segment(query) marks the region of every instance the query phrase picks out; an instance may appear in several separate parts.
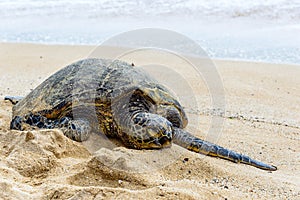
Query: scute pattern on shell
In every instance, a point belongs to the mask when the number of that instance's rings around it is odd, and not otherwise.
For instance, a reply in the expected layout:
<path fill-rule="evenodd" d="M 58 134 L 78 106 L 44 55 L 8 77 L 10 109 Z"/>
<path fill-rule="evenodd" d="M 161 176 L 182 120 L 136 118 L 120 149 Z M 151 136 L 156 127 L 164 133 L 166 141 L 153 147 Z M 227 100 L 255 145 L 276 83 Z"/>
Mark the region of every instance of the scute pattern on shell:
<path fill-rule="evenodd" d="M 139 69 L 133 67 L 127 63 L 118 60 L 92 59 L 84 59 L 86 60 L 79 61 L 68 66 L 51 76 L 28 95 L 13 108 L 13 116 L 19 115 L 23 115 L 29 112 L 36 112 L 42 110 L 51 109 L 65 102 L 78 101 L 82 103 L 86 102 L 90 103 L 90 99 L 101 99 L 101 101 L 110 100 L 133 88 L 138 88 L 143 87 L 151 89 L 155 89 L 157 85 L 156 81 L 148 76 L 144 73 L 141 73 Z M 164 87 L 159 86 L 160 89 L 167 91 Z"/>

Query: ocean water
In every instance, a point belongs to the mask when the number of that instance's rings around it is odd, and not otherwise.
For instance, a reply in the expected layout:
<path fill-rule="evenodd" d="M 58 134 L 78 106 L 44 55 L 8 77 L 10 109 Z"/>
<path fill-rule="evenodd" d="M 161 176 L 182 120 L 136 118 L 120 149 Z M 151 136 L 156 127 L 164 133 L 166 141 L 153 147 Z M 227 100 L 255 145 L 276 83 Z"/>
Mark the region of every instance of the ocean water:
<path fill-rule="evenodd" d="M 146 0 L 40 0 L 0 0 L 0 42 L 27 42 L 53 44 L 84 44 L 97 45 L 113 36 L 123 32 L 141 28 L 159 28 L 172 30 L 185 35 L 198 43 L 206 51 L 209 56 L 214 58 L 258 61 L 276 63 L 285 63 L 300 64 L 300 0 L 294 0 L 216 0 L 212 1 L 208 0 L 160 0 L 154 1 Z"/>

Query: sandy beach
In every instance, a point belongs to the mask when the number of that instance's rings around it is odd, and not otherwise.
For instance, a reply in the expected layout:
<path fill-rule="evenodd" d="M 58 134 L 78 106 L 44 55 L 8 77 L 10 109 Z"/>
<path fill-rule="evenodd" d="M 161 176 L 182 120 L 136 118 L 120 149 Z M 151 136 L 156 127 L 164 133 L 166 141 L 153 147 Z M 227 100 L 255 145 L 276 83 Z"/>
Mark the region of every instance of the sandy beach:
<path fill-rule="evenodd" d="M 42 130 L 22 131 L 10 130 L 9 125 L 12 114 L 12 104 L 8 101 L 4 101 L 4 96 L 9 95 L 25 96 L 54 72 L 75 61 L 88 57 L 95 47 L 91 46 L 70 46 L 0 43 L 0 179 L 0 199 L 224 199 L 300 199 L 300 114 L 300 66 L 223 60 L 214 60 L 224 87 L 226 102 L 226 112 L 222 114 L 212 112 L 209 101 L 209 92 L 204 84 L 192 85 L 200 93 L 194 94 L 204 101 L 199 102 L 200 107 L 196 109 L 188 102 L 188 98 L 182 97 L 190 122 L 200 120 L 198 127 L 192 123 L 186 128 L 201 138 L 206 138 L 212 117 L 220 117 L 223 121 L 222 133 L 216 141 L 220 145 L 244 154 L 261 161 L 277 166 L 278 170 L 271 173 L 253 167 L 216 158 L 202 156 L 174 145 L 169 149 L 159 151 L 151 150 L 133 150 L 121 146 L 112 148 L 98 146 L 97 141 L 101 142 L 98 136 L 84 143 L 75 142 L 64 136 L 60 130 Z M 138 66 L 146 62 L 137 56 L 134 58 L 124 57 L 125 61 L 131 62 Z M 106 47 L 104 58 L 110 56 L 123 49 Z"/>

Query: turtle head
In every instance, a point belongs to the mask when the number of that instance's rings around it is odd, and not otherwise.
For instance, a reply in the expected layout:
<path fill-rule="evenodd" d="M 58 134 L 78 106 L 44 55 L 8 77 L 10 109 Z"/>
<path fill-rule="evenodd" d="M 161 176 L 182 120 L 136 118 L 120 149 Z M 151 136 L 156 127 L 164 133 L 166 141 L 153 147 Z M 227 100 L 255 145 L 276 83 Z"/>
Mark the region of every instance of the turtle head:
<path fill-rule="evenodd" d="M 132 146 L 133 144 L 135 148 L 140 149 L 153 149 L 166 147 L 170 147 L 172 138 L 173 131 L 172 124 L 165 118 L 161 116 L 156 114 L 146 113 L 141 112 L 136 114 L 133 118 L 133 123 L 132 127 L 131 134 L 127 135 L 131 138 L 128 138 Z"/>
<path fill-rule="evenodd" d="M 143 95 L 149 97 L 148 99 L 151 99 L 152 102 L 149 110 L 152 114 L 153 113 L 160 115 L 165 118 L 170 122 L 171 122 L 174 127 L 179 128 L 184 128 L 188 125 L 188 120 L 185 112 L 183 108 L 180 104 L 176 99 L 172 93 L 162 86 L 157 85 L 155 88 L 143 88 L 143 93 L 147 95 Z"/>
<path fill-rule="evenodd" d="M 176 102 L 172 103 L 174 104 L 161 104 L 156 106 L 156 113 L 164 117 L 169 121 L 171 122 L 174 127 L 179 128 L 183 128 L 187 126 L 188 122 L 188 120 L 186 114 L 183 109 L 177 101 L 175 100 Z"/>

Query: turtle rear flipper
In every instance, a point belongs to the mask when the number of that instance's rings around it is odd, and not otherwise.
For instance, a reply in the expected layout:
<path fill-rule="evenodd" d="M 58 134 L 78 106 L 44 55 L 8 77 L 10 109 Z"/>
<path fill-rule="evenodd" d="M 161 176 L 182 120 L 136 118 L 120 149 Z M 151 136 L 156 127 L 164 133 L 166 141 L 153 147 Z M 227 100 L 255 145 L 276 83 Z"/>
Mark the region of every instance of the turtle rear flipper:
<path fill-rule="evenodd" d="M 83 119 L 74 120 L 68 117 L 64 117 L 60 119 L 54 120 L 48 119 L 42 115 L 30 113 L 24 117 L 16 116 L 13 119 L 10 124 L 10 129 L 20 130 L 24 130 L 26 128 L 24 128 L 26 124 L 32 126 L 37 127 L 43 129 L 50 129 L 59 128 L 63 131 L 64 135 L 71 139 L 79 142 L 87 140 L 91 129 L 89 122 Z"/>
<path fill-rule="evenodd" d="M 8 100 L 14 105 L 18 103 L 18 102 L 24 98 L 25 97 L 17 96 L 6 96 L 5 95 L 4 100 Z"/>
<path fill-rule="evenodd" d="M 55 121 L 50 120 L 43 116 L 30 113 L 31 114 L 28 114 L 23 117 L 19 116 L 15 116 L 12 120 L 10 124 L 10 129 L 20 130 L 24 130 L 25 128 L 25 124 L 36 127 L 41 128 L 51 129 L 55 127 Z"/>

